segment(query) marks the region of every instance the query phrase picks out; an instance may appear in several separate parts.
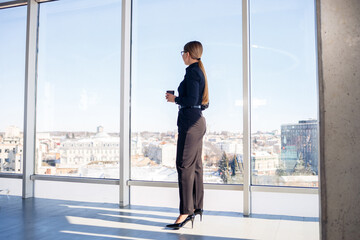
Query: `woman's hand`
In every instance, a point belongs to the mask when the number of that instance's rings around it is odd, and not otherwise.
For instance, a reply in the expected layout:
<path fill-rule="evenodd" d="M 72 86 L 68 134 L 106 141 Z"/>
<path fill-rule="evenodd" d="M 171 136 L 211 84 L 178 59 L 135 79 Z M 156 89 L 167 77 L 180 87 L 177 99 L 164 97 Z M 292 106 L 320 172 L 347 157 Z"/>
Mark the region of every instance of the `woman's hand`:
<path fill-rule="evenodd" d="M 176 96 L 172 94 L 168 93 L 166 93 L 166 96 L 167 102 L 175 102 L 175 100 Z"/>

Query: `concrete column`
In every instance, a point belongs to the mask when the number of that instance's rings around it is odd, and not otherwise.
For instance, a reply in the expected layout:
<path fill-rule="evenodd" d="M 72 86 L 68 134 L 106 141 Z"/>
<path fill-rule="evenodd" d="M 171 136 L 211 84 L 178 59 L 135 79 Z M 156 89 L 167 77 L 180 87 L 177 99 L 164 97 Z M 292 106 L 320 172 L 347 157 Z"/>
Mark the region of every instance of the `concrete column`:
<path fill-rule="evenodd" d="M 331 240 L 348 239 L 360 239 L 360 117 L 360 0 L 317 0 L 317 9 L 319 60 L 320 132 L 320 183 L 321 205 L 321 239 Z"/>

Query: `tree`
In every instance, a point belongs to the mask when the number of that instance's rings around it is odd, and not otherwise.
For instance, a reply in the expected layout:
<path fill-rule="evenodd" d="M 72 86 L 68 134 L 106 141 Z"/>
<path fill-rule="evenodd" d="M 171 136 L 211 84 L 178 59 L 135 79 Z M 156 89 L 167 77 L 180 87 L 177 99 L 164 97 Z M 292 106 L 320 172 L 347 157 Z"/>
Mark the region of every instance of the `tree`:
<path fill-rule="evenodd" d="M 311 168 L 310 164 L 308 162 L 306 165 L 301 152 L 299 155 L 299 158 L 295 166 L 294 167 L 293 171 L 293 175 L 313 175 L 315 174 Z"/>
<path fill-rule="evenodd" d="M 229 160 L 225 152 L 225 150 L 222 155 L 222 157 L 220 161 L 219 162 L 219 167 L 218 171 L 220 175 L 220 176 L 224 183 L 227 183 L 228 181 L 229 171 L 228 173 L 229 165 Z"/>

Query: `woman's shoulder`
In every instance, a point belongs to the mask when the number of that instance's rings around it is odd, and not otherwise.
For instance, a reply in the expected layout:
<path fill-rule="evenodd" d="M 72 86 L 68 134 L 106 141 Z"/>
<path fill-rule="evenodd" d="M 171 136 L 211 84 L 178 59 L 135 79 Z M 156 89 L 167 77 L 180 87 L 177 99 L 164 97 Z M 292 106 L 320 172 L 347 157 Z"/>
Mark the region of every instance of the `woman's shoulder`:
<path fill-rule="evenodd" d="M 200 80 L 205 77 L 204 76 L 202 70 L 198 67 L 194 67 L 186 69 L 186 77 L 190 78 L 188 79 Z"/>

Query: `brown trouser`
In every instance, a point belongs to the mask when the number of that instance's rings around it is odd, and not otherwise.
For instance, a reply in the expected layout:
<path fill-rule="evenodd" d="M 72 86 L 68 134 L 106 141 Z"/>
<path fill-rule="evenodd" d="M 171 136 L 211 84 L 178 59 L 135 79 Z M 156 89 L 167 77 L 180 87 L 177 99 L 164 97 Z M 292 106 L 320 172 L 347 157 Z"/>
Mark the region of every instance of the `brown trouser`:
<path fill-rule="evenodd" d="M 203 171 L 201 155 L 202 155 L 202 149 L 203 137 L 206 131 L 205 117 L 201 117 L 186 131 L 180 131 L 178 136 L 177 147 L 176 165 L 178 174 L 179 191 L 180 199 L 180 214 L 192 214 L 195 209 L 203 209 L 203 198 L 204 194 L 203 183 Z"/>

